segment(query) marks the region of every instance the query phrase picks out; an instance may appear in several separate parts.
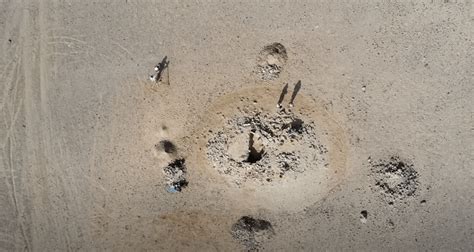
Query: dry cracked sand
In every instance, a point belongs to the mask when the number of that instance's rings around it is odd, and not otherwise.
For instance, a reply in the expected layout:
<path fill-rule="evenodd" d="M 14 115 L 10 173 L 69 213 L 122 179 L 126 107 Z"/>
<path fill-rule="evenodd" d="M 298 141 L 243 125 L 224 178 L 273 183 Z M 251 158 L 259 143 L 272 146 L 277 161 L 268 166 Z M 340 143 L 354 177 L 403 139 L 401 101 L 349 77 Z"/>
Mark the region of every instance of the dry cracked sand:
<path fill-rule="evenodd" d="M 474 250 L 474 8 L 472 0 L 386 1 L 68 1 L 30 1 L 2 0 L 0 4 L 0 134 L 2 140 L 0 162 L 0 251 L 144 251 L 227 251 L 384 250 Z"/>

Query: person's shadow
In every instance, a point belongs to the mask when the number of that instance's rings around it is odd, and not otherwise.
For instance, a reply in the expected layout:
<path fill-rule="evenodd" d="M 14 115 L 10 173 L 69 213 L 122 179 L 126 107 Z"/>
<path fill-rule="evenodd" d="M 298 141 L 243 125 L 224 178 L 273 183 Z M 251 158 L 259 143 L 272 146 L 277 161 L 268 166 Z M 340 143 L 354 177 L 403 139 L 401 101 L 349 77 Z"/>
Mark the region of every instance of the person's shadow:
<path fill-rule="evenodd" d="M 295 86 L 294 90 L 293 91 L 291 99 L 289 104 L 291 105 L 289 106 L 294 106 L 294 101 L 296 97 L 297 94 L 301 88 L 301 80 L 299 80 Z"/>
<path fill-rule="evenodd" d="M 165 56 L 161 62 L 157 65 L 158 71 L 156 76 L 156 80 L 159 81 L 161 78 L 164 70 L 168 67 L 169 63 L 169 60 L 167 60 L 167 56 Z"/>
<path fill-rule="evenodd" d="M 285 96 L 288 92 L 288 82 L 284 87 L 280 95 L 277 105 L 280 109 L 281 106 L 282 101 L 283 102 Z"/>

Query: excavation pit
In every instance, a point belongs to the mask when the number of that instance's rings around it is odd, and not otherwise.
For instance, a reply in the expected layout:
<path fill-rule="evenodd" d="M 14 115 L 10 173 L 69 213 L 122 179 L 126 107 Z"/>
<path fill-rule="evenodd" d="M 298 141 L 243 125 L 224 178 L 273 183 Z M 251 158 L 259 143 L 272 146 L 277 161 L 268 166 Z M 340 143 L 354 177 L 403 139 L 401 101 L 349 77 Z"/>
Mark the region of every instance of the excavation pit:
<path fill-rule="evenodd" d="M 246 162 L 251 163 L 255 163 L 262 159 L 264 154 L 264 149 L 262 144 L 257 142 L 258 139 L 261 139 L 255 134 L 251 132 L 249 135 L 249 143 L 248 156 L 246 160 Z"/>
<path fill-rule="evenodd" d="M 273 80 L 278 78 L 288 58 L 287 54 L 286 49 L 282 44 L 278 43 L 271 43 L 273 44 L 266 45 L 260 52 L 257 58 L 257 72 L 262 80 Z"/>
<path fill-rule="evenodd" d="M 222 128 L 214 132 L 207 144 L 207 156 L 216 170 L 221 174 L 228 177 L 238 185 L 249 180 L 263 184 L 275 182 L 285 177 L 291 177 L 295 178 L 309 169 L 325 164 L 327 150 L 325 146 L 321 144 L 315 132 L 315 123 L 309 120 L 303 120 L 300 116 L 289 110 L 281 109 L 275 112 L 264 112 L 258 109 L 243 109 L 241 114 L 229 119 Z"/>
<path fill-rule="evenodd" d="M 250 216 L 242 216 L 237 222 L 232 225 L 231 230 L 232 237 L 238 241 L 245 246 L 248 251 L 258 251 L 261 247 L 262 243 L 271 238 L 275 233 L 271 223 L 267 220 L 254 218 Z"/>
<path fill-rule="evenodd" d="M 202 116 L 193 133 L 194 139 L 193 152 L 188 154 L 189 162 L 193 164 L 196 173 L 201 174 L 214 185 L 225 185 L 225 190 L 220 190 L 224 197 L 235 200 L 239 204 L 252 209 L 273 208 L 279 211 L 299 211 L 325 198 L 338 185 L 344 180 L 346 173 L 347 140 L 344 129 L 338 122 L 337 117 L 324 107 L 327 102 L 315 97 L 309 97 L 303 94 L 298 94 L 296 105 L 290 106 L 291 99 L 280 99 L 282 91 L 280 87 L 276 88 L 264 86 L 242 90 L 217 98 Z M 252 135 L 253 143 L 249 143 Z"/>
<path fill-rule="evenodd" d="M 159 142 L 160 143 L 155 145 L 156 150 L 166 152 L 164 153 L 171 154 L 175 154 L 177 151 L 177 149 L 174 143 L 168 140 L 163 140 Z"/>
<path fill-rule="evenodd" d="M 374 178 L 376 188 L 381 191 L 385 198 L 390 203 L 396 200 L 403 201 L 413 197 L 417 195 L 419 184 L 418 177 L 418 173 L 414 168 L 413 163 L 407 160 L 404 160 L 397 156 L 393 156 L 388 159 L 382 160 L 372 164 L 372 175 Z"/>

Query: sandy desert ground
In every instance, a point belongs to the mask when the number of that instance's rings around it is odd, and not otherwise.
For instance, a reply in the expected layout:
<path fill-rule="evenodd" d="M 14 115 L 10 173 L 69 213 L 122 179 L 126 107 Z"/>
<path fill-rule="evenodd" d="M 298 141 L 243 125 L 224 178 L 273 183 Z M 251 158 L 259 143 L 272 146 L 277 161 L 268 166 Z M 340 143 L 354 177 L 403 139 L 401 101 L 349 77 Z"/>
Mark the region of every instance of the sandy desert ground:
<path fill-rule="evenodd" d="M 0 179 L 0 251 L 142 251 L 236 251 L 255 250 L 282 251 L 324 250 L 474 250 L 474 3 L 468 0 L 372 1 L 76 1 L 42 1 L 0 0 L 0 7 Z M 166 56 L 156 81 L 148 79 Z"/>

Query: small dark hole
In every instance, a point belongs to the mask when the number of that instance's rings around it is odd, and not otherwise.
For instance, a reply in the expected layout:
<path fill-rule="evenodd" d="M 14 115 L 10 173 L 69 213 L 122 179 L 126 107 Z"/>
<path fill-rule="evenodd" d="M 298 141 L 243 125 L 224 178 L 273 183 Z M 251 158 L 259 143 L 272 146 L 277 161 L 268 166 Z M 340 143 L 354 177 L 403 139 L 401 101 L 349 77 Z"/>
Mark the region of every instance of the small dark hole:
<path fill-rule="evenodd" d="M 256 150 L 254 146 L 254 134 L 252 133 L 250 133 L 249 148 L 249 154 L 247 159 L 246 162 L 253 163 L 255 163 L 262 159 L 264 151 L 263 150 L 259 151 Z"/>
<path fill-rule="evenodd" d="M 303 124 L 304 122 L 300 119 L 295 119 L 295 120 L 291 122 L 290 129 L 293 132 L 302 133 L 303 131 Z"/>
<path fill-rule="evenodd" d="M 366 219 L 368 215 L 368 212 L 366 210 L 362 210 L 364 211 L 361 211 L 361 216 Z"/>
<path fill-rule="evenodd" d="M 285 161 L 282 165 L 282 167 L 284 171 L 288 171 L 290 169 L 290 165 L 286 162 Z"/>
<path fill-rule="evenodd" d="M 167 153 L 171 154 L 176 152 L 176 146 L 171 141 L 167 140 L 163 140 L 159 142 L 161 148 Z"/>
<path fill-rule="evenodd" d="M 397 167 L 397 169 L 401 169 L 400 170 L 404 168 L 405 167 L 405 163 L 403 162 L 398 162 Z"/>

